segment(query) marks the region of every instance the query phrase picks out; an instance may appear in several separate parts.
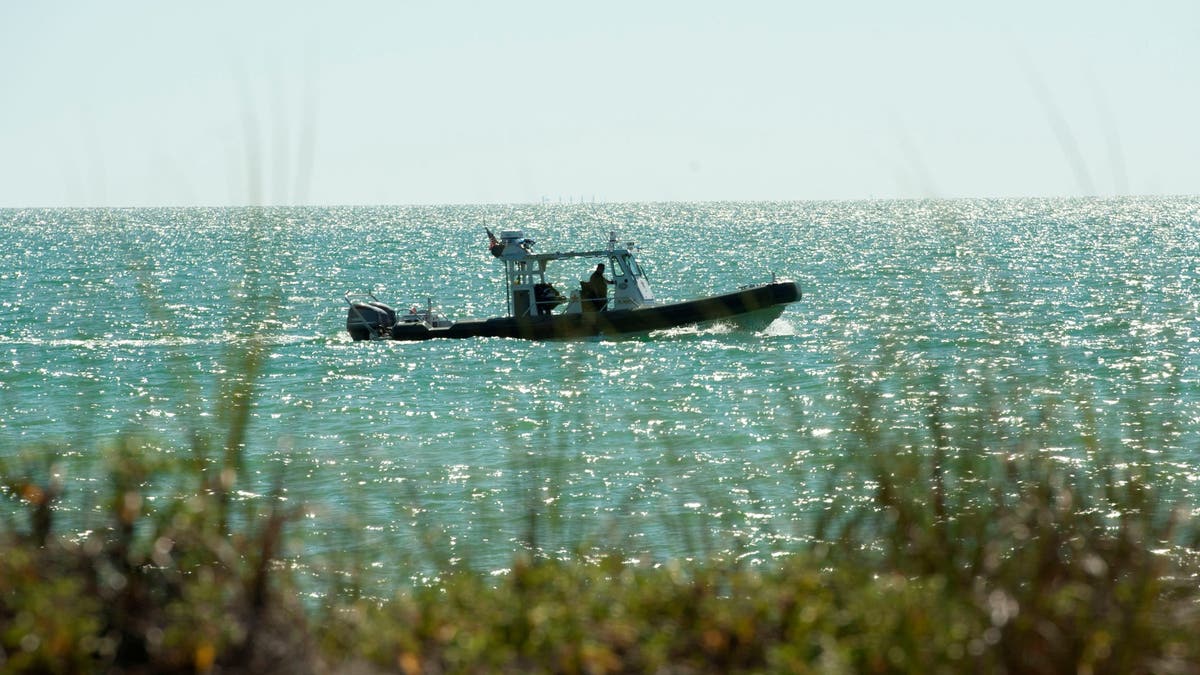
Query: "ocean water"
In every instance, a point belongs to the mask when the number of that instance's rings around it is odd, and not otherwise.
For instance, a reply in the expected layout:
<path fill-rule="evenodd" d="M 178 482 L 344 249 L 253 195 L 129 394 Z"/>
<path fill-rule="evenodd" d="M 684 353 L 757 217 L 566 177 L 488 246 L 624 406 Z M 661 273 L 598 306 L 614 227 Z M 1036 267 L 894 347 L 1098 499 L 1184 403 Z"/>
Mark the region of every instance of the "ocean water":
<path fill-rule="evenodd" d="M 0 210 L 0 458 L 52 457 L 67 491 L 61 517 L 83 530 L 107 496 L 100 457 L 114 439 L 135 437 L 147 456 L 183 457 L 193 431 L 219 427 L 220 410 L 240 377 L 237 354 L 261 347 L 267 358 L 257 378 L 238 496 L 245 505 L 262 505 L 278 479 L 285 499 L 303 509 L 301 554 L 334 558 L 348 555 L 387 578 L 406 554 L 500 569 L 523 547 L 564 555 L 583 542 L 603 542 L 652 559 L 723 554 L 761 562 L 806 542 L 818 513 L 863 499 L 869 480 L 854 460 L 869 450 L 917 454 L 930 450 L 929 410 L 939 409 L 955 453 L 1012 453 L 1032 448 L 1099 477 L 1111 463 L 1144 468 L 1171 497 L 1194 507 L 1200 465 L 1200 197 L 1096 199 L 208 209 Z M 612 341 L 531 342 L 491 339 L 418 343 L 352 343 L 345 331 L 344 291 L 369 291 L 400 307 L 431 301 L 453 318 L 481 318 L 503 313 L 502 268 L 486 251 L 485 229 L 523 229 L 542 251 L 602 248 L 610 231 L 637 242 L 659 299 L 682 300 L 780 276 L 800 282 L 805 296 L 761 334 L 715 326 Z M 562 263 L 551 273 L 562 289 L 591 270 Z"/>

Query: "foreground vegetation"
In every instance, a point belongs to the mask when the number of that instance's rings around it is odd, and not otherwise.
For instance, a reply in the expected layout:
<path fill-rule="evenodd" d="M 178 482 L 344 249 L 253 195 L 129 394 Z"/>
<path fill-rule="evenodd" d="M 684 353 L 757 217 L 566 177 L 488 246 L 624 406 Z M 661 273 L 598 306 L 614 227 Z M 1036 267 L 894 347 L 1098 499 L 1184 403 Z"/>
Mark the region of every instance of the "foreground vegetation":
<path fill-rule="evenodd" d="M 236 455 L 225 454 L 182 465 L 152 465 L 132 437 L 109 451 L 105 523 L 77 537 L 59 531 L 55 508 L 61 492 L 51 461 L 8 459 L 1 465 L 4 496 L 19 507 L 6 509 L 0 538 L 0 672 L 807 672 L 1200 672 L 1200 590 L 1196 585 L 1197 530 L 1135 473 L 1110 474 L 1101 486 L 1089 487 L 1068 466 L 1035 453 L 969 462 L 951 456 L 877 453 L 862 462 L 872 476 L 873 503 L 829 513 L 815 524 L 814 542 L 768 565 L 749 566 L 718 559 L 692 564 L 625 561 L 618 552 L 568 561 L 519 556 L 504 576 L 447 570 L 435 583 L 403 589 L 386 602 L 342 593 L 305 605 L 284 552 L 284 534 L 295 514 L 279 505 L 257 514 L 230 514 Z M 176 484 L 175 494 L 150 499 L 150 485 Z"/>

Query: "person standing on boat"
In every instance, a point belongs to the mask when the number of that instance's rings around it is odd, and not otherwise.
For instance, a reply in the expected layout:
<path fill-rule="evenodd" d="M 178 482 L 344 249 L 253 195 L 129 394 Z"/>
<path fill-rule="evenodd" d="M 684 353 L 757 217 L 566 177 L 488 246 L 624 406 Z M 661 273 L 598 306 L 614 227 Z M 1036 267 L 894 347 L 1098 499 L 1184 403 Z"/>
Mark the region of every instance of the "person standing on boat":
<path fill-rule="evenodd" d="M 604 311 L 607 301 L 607 285 L 614 283 L 604 277 L 605 264 L 599 263 L 589 279 L 589 285 L 591 292 L 591 301 L 596 311 Z"/>

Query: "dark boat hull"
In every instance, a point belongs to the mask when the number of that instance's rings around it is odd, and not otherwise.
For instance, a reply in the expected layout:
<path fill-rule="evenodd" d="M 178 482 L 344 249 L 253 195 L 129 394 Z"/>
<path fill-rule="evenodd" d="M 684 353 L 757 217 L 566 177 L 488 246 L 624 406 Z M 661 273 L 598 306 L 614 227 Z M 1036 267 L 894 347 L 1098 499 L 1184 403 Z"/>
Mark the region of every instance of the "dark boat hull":
<path fill-rule="evenodd" d="M 437 338 L 499 337 L 538 340 L 571 339 L 601 336 L 621 336 L 705 323 L 727 321 L 763 327 L 779 316 L 787 304 L 801 299 L 801 289 L 793 282 L 778 282 L 743 289 L 731 293 L 689 301 L 629 310 L 615 310 L 518 318 L 508 317 L 458 322 L 443 328 L 430 328 L 424 324 L 396 324 L 390 334 L 395 340 L 423 340 Z"/>

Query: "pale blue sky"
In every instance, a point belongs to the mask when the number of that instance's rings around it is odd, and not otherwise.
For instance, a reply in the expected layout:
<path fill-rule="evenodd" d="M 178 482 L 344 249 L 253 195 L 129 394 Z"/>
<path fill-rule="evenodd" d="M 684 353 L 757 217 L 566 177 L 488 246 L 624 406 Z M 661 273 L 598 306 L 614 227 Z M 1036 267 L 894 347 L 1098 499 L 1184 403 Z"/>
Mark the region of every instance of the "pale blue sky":
<path fill-rule="evenodd" d="M 1200 193 L 1200 3 L 1195 0 L 942 2 L 496 2 L 93 2 L 0 2 L 0 206 L 300 204 L 416 204 L 563 201 L 762 200 Z"/>

